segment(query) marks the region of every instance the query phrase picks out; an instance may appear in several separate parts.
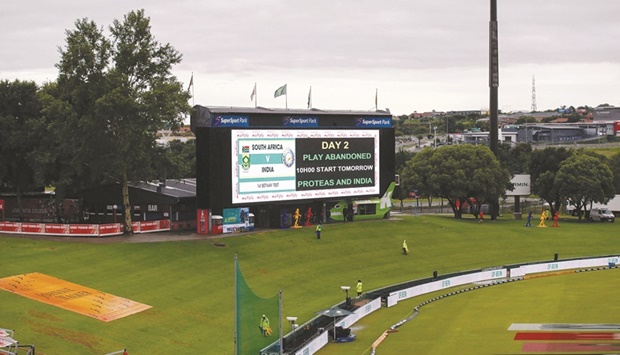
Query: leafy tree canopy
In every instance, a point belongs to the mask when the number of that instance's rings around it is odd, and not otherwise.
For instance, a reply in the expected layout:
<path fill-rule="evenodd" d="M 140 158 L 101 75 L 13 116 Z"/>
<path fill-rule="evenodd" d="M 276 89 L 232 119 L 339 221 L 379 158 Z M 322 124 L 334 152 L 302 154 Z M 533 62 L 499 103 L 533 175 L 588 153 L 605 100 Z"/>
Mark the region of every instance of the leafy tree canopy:
<path fill-rule="evenodd" d="M 507 189 L 511 188 L 510 180 L 511 176 L 507 169 L 500 167 L 499 162 L 487 146 L 463 145 L 447 146 L 437 149 L 426 148 L 420 152 L 409 162 L 404 170 L 404 180 L 401 176 L 401 183 L 407 186 L 408 190 L 419 190 L 422 195 L 446 198 L 452 208 L 456 218 L 460 218 L 462 214 L 461 208 L 465 202 L 473 198 L 478 205 L 485 202 L 489 202 L 504 194 Z"/>
<path fill-rule="evenodd" d="M 604 157 L 580 152 L 572 155 L 562 162 L 558 171 L 555 177 L 554 183 L 559 187 L 558 192 L 562 198 L 569 201 L 579 211 L 585 208 L 593 202 L 605 204 L 615 195 L 615 189 L 613 184 L 614 178 L 612 170 L 603 162 Z M 581 219 L 581 211 L 579 215 Z"/>
<path fill-rule="evenodd" d="M 565 148 L 550 147 L 540 150 L 534 150 L 531 155 L 530 159 L 529 170 L 531 177 L 532 189 L 532 193 L 538 196 L 550 204 L 552 214 L 554 214 L 564 202 L 559 192 L 559 187 L 555 182 L 555 176 L 559 169 L 562 162 L 573 154 L 573 150 L 569 150 Z"/>
<path fill-rule="evenodd" d="M 30 162 L 32 157 L 36 155 L 36 144 L 44 133 L 39 129 L 40 125 L 39 119 L 40 103 L 37 94 L 38 87 L 34 82 L 16 81 L 11 82 L 3 80 L 0 85 L 0 189 L 10 189 L 17 193 L 21 191 L 31 191 L 36 183 L 33 172 L 33 166 Z"/>
<path fill-rule="evenodd" d="M 59 74 L 57 87 L 49 95 L 71 107 L 71 114 L 67 115 L 68 131 L 57 131 L 64 137 L 62 150 L 73 165 L 91 167 L 83 169 L 84 174 L 107 177 L 122 184 L 126 231 L 131 231 L 131 220 L 128 187 L 129 181 L 158 179 L 163 155 L 156 142 L 156 132 L 160 129 L 173 129 L 179 126 L 190 108 L 187 102 L 190 96 L 171 72 L 173 66 L 181 62 L 182 55 L 169 44 L 161 44 L 152 36 L 149 18 L 145 16 L 144 10 L 129 12 L 122 20 L 114 20 L 109 29 L 109 37 L 92 21 L 85 19 L 76 21 L 74 30 L 67 31 L 66 46 L 60 49 L 61 59 L 57 66 Z M 63 106 L 50 99 L 49 106 Z"/>

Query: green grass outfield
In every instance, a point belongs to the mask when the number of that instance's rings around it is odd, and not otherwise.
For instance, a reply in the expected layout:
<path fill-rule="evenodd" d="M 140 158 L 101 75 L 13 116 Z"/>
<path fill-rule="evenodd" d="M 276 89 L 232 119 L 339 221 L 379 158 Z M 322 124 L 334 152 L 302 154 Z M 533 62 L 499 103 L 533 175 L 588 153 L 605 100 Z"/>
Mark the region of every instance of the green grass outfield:
<path fill-rule="evenodd" d="M 620 284 L 620 269 L 612 269 L 544 277 L 509 283 L 479 289 L 444 298 L 421 307 L 418 316 L 398 328 L 398 332 L 390 334 L 378 347 L 377 354 L 458 354 L 462 355 L 495 354 L 520 354 L 523 341 L 514 341 L 515 331 L 508 331 L 508 327 L 513 323 L 619 323 L 618 316 L 620 308 L 617 301 Z M 399 302 L 397 306 L 373 313 L 351 326 L 352 332 L 363 341 L 329 344 L 318 353 L 322 355 L 341 354 L 370 354 L 372 341 L 398 321 L 412 315 L 415 306 L 434 297 L 446 294 L 445 290 Z"/>
<path fill-rule="evenodd" d="M 480 224 L 469 218 L 456 220 L 448 216 L 399 216 L 391 220 L 330 224 L 324 226 L 321 240 L 316 240 L 312 228 L 273 231 L 196 241 L 103 244 L 46 241 L 4 236 L 0 238 L 0 277 L 33 272 L 39 272 L 153 306 L 150 310 L 107 323 L 0 290 L 0 327 L 16 329 L 16 338 L 23 344 L 35 343 L 38 354 L 100 354 L 126 348 L 131 355 L 175 353 L 198 354 L 233 354 L 233 336 L 234 254 L 238 255 L 240 266 L 249 285 L 261 296 L 270 297 L 283 290 L 285 316 L 297 316 L 300 324 L 315 316 L 315 312 L 343 301 L 342 285 L 355 286 L 357 279 L 362 278 L 366 291 L 405 281 L 431 276 L 434 269 L 441 273 L 514 263 L 552 259 L 555 252 L 561 258 L 614 254 L 620 253 L 617 224 L 579 222 L 569 217 L 561 219 L 559 228 L 525 228 L 509 216 Z M 487 333 L 487 324 L 499 315 L 540 314 L 540 304 L 552 304 L 555 311 L 547 317 L 568 312 L 576 316 L 570 322 L 597 322 L 585 312 L 575 312 L 576 305 L 558 297 L 558 287 L 567 297 L 573 294 L 567 290 L 596 288 L 612 270 L 577 275 L 549 277 L 487 288 L 448 298 L 424 307 L 418 318 L 404 326 L 401 332 L 410 332 L 408 345 L 403 345 L 398 333 L 389 336 L 382 354 L 403 353 L 402 347 L 420 349 L 418 353 L 446 353 L 439 343 L 458 343 Z M 358 340 L 350 344 L 331 344 L 320 353 L 344 353 L 338 346 L 351 345 L 351 354 L 368 353 L 372 342 L 388 327 L 407 315 L 411 308 L 426 296 L 402 302 L 396 307 L 379 311 L 359 322 Z M 514 321 L 504 319 L 490 337 L 490 347 L 502 346 L 501 351 L 517 349 L 505 323 L 529 322 L 517 316 Z M 596 301 L 597 307 L 611 309 L 600 322 L 610 322 L 609 317 L 617 312 L 616 300 L 608 296 Z M 486 309 L 488 297 L 502 297 L 503 301 L 493 302 L 503 309 L 486 312 L 474 306 L 482 302 Z M 408 240 L 410 255 L 404 256 L 399 252 L 404 238 Z M 550 292 L 537 289 L 566 280 Z M 525 296 L 531 293 L 539 296 L 528 302 Z M 536 317 L 535 323 L 551 322 L 541 317 Z M 517 301 L 519 312 L 508 306 Z M 586 303 L 592 294 L 585 292 Z"/>

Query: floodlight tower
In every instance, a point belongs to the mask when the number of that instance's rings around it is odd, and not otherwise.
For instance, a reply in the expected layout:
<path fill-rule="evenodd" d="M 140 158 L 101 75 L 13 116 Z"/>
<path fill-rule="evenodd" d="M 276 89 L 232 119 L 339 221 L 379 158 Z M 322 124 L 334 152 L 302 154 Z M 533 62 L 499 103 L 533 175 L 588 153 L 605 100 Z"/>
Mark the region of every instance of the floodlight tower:
<path fill-rule="evenodd" d="M 490 9 L 489 36 L 489 85 L 490 89 L 489 128 L 490 149 L 497 158 L 498 155 L 498 98 L 499 76 L 499 59 L 498 36 L 497 9 L 497 0 L 490 0 Z"/>
<path fill-rule="evenodd" d="M 535 81 L 535 77 L 533 74 L 532 79 L 532 85 L 531 104 L 531 112 L 535 112 L 537 111 L 536 96 Z"/>

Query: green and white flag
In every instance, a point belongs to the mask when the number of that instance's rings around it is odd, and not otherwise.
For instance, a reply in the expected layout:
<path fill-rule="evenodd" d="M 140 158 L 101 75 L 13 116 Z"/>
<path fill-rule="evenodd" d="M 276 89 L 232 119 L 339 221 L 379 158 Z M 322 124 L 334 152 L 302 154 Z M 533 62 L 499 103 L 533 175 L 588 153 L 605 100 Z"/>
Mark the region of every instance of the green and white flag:
<path fill-rule="evenodd" d="M 285 86 L 282 86 L 275 91 L 274 94 L 274 98 L 276 98 L 282 95 L 287 95 L 287 84 L 283 85 Z"/>

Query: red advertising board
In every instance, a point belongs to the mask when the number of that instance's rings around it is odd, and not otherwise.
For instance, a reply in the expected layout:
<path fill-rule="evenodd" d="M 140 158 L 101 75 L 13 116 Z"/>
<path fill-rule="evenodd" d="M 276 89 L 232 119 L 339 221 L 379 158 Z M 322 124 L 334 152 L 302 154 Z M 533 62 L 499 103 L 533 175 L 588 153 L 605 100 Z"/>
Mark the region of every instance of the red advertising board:
<path fill-rule="evenodd" d="M 116 235 L 122 234 L 121 225 L 120 223 L 113 223 L 111 224 L 103 224 L 99 225 L 99 236 L 103 236 Z"/>
<path fill-rule="evenodd" d="M 9 222 L 0 222 L 0 230 L 1 232 L 12 233 L 20 233 L 21 231 L 21 223 Z"/>
<path fill-rule="evenodd" d="M 133 233 L 141 233 L 141 223 L 139 222 L 132 222 L 132 229 Z"/>
<path fill-rule="evenodd" d="M 69 234 L 72 236 L 98 236 L 99 230 L 98 225 L 94 224 L 89 224 L 85 225 L 69 225 Z"/>
<path fill-rule="evenodd" d="M 61 235 L 62 236 L 97 236 L 110 236 L 123 234 L 123 224 L 119 223 L 101 224 L 103 225 L 93 224 L 82 224 L 30 223 L 8 222 L 0 222 L 0 232 L 8 233 L 21 234 Z M 169 219 L 143 222 L 138 221 L 132 223 L 134 233 L 143 233 L 165 231 L 170 230 L 171 223 Z"/>
<path fill-rule="evenodd" d="M 171 228 L 171 223 L 169 219 L 159 220 L 159 226 L 160 230 L 170 230 Z"/>
<path fill-rule="evenodd" d="M 35 234 L 43 234 L 45 231 L 45 224 L 41 223 L 22 223 L 21 226 L 21 231 L 22 233 Z"/>
<path fill-rule="evenodd" d="M 68 235 L 69 233 L 69 225 L 67 224 L 45 224 L 44 234 L 57 235 Z"/>
<path fill-rule="evenodd" d="M 158 231 L 159 229 L 159 221 L 147 221 L 139 223 L 141 232 L 151 232 Z"/>

